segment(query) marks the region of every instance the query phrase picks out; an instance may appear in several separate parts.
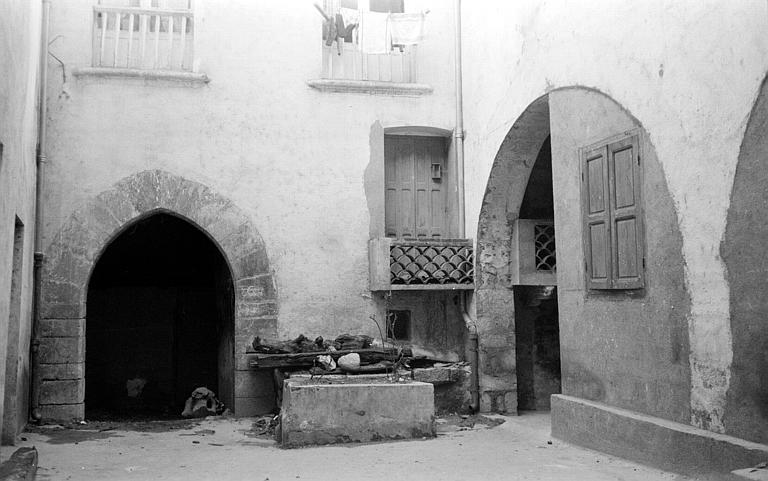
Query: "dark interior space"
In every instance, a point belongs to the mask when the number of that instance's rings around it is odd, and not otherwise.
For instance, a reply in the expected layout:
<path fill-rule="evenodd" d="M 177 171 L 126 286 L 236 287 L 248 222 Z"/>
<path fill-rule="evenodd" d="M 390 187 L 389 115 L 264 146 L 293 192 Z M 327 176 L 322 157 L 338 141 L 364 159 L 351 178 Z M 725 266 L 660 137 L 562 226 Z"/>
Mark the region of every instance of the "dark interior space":
<path fill-rule="evenodd" d="M 536 158 L 534 166 L 531 171 L 526 189 L 519 213 L 519 218 L 524 219 L 554 219 L 554 210 L 552 176 L 551 141 L 549 135 L 543 143 Z"/>
<path fill-rule="evenodd" d="M 561 393 L 561 381 L 557 289 L 552 286 L 516 286 L 514 290 L 515 300 L 516 349 L 518 410 L 550 410 L 550 395 Z"/>
<path fill-rule="evenodd" d="M 233 290 L 230 272 L 225 260 L 215 244 L 195 226 L 175 216 L 160 212 L 130 226 L 109 245 L 97 263 L 89 283 L 86 328 L 86 416 L 92 419 L 103 417 L 179 417 L 188 396 L 196 387 L 209 387 L 228 406 L 233 406 L 233 302 Z"/>

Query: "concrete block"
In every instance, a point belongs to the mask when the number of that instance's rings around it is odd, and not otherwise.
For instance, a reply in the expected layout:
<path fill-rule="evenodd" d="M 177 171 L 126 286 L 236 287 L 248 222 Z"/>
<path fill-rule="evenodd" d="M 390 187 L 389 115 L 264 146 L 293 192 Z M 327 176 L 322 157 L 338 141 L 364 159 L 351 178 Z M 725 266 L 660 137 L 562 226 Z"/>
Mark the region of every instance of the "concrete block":
<path fill-rule="evenodd" d="M 70 404 L 83 403 L 85 394 L 85 384 L 84 379 L 78 379 L 76 380 L 50 380 L 42 381 L 40 387 L 40 402 L 46 404 Z"/>
<path fill-rule="evenodd" d="M 84 403 L 71 404 L 42 404 L 40 408 L 43 420 L 48 421 L 53 421 L 68 422 L 74 420 L 80 420 L 84 419 Z"/>
<path fill-rule="evenodd" d="M 71 380 L 84 378 L 85 364 L 83 363 L 69 363 L 65 364 L 39 364 L 41 380 Z"/>
<path fill-rule="evenodd" d="M 236 294 L 236 300 L 240 301 L 261 302 L 269 300 L 273 300 L 277 298 L 274 282 L 271 275 L 266 274 L 251 277 L 239 279 L 235 282 Z"/>
<path fill-rule="evenodd" d="M 274 398 L 275 394 L 273 376 L 273 371 L 271 370 L 245 370 L 235 371 L 235 397 L 270 397 Z"/>
<path fill-rule="evenodd" d="M 565 395 L 552 395 L 552 436 L 571 443 L 670 471 L 692 477 L 709 476 L 713 479 L 728 479 L 731 471 L 754 466 L 768 459 L 768 445 L 746 441 L 741 439 L 696 428 L 692 426 Z"/>
<path fill-rule="evenodd" d="M 284 384 L 281 417 L 281 442 L 284 447 L 295 447 L 304 445 L 375 441 L 435 436 L 434 411 L 434 389 L 432 384 L 413 381 L 397 383 L 388 382 L 385 377 L 356 376 L 352 378 L 331 379 L 324 378 L 323 382 L 299 377 L 286 380 Z"/>
<path fill-rule="evenodd" d="M 81 337 L 45 338 L 40 339 L 39 352 L 39 359 L 41 363 L 47 364 L 70 363 L 80 363 L 84 361 L 85 357 L 85 336 Z"/>
<path fill-rule="evenodd" d="M 418 368 L 412 370 L 413 379 L 416 381 L 430 383 L 434 385 L 444 384 L 456 382 L 463 378 L 464 371 L 462 369 L 454 368 Z"/>
<path fill-rule="evenodd" d="M 39 364 L 39 375 L 41 380 L 51 381 L 62 380 L 71 380 L 82 379 L 84 376 L 84 363 L 67 363 L 63 364 Z"/>
<path fill-rule="evenodd" d="M 250 317 L 254 318 L 271 316 L 272 317 L 276 316 L 278 311 L 277 303 L 273 301 L 252 301 L 241 299 L 236 301 L 235 311 L 238 318 L 245 318 Z"/>
<path fill-rule="evenodd" d="M 274 397 L 266 396 L 264 397 L 235 397 L 234 414 L 240 417 L 249 417 L 269 414 L 277 412 L 277 408 Z"/>
<path fill-rule="evenodd" d="M 40 324 L 40 329 L 41 337 L 85 337 L 85 319 L 41 319 Z"/>

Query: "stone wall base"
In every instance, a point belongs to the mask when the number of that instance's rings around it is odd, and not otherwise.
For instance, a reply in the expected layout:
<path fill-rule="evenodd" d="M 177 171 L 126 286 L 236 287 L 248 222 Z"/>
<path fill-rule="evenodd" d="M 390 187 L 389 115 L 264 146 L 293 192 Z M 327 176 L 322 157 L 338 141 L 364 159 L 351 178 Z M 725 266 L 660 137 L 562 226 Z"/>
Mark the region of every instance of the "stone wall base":
<path fill-rule="evenodd" d="M 647 415 L 565 395 L 553 395 L 551 399 L 552 435 L 561 440 L 662 469 L 690 476 L 706 477 L 706 479 L 741 479 L 731 477 L 730 472 L 737 469 L 751 467 L 768 460 L 768 445 L 760 444 Z"/>
<path fill-rule="evenodd" d="M 83 420 L 85 416 L 85 407 L 84 403 L 78 403 L 74 404 L 45 404 L 39 405 L 43 421 L 62 421 Z"/>

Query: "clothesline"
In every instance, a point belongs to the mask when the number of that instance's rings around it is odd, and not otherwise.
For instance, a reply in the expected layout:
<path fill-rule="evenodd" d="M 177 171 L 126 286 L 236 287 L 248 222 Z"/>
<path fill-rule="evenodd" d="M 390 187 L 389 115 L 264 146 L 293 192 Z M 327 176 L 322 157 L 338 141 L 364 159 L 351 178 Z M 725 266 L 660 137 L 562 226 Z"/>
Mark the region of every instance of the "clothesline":
<path fill-rule="evenodd" d="M 316 4 L 315 6 L 325 19 L 324 26 L 324 36 L 327 46 L 331 46 L 336 40 L 339 55 L 342 55 L 344 39 L 353 37 L 353 42 L 362 53 L 369 54 L 388 54 L 394 46 L 405 46 L 416 45 L 422 42 L 424 37 L 424 20 L 428 11 L 417 13 L 388 13 L 342 8 L 333 16 L 327 14 Z"/>

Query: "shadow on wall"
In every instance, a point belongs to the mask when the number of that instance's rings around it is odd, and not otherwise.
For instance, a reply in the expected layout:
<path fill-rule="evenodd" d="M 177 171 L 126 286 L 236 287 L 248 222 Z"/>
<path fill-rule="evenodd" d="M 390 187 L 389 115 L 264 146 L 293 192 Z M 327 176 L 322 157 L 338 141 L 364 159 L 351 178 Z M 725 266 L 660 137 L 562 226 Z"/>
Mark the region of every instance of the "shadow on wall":
<path fill-rule="evenodd" d="M 727 276 L 730 289 L 730 313 L 733 353 L 730 382 L 724 419 L 726 433 L 756 442 L 768 443 L 768 325 L 765 321 L 768 317 L 768 290 L 765 285 L 768 268 L 768 175 L 764 162 L 768 154 L 768 136 L 764 135 L 768 127 L 768 82 L 764 81 L 750 117 L 741 147 L 732 190 L 725 234 L 721 249 L 721 254 L 727 268 Z"/>

